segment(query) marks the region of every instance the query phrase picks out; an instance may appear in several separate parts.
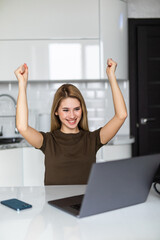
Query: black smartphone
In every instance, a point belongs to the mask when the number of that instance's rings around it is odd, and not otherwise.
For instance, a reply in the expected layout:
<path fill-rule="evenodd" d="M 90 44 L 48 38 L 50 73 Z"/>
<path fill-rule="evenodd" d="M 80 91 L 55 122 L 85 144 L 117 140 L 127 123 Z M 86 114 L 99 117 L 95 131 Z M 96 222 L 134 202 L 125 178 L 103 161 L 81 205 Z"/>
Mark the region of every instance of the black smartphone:
<path fill-rule="evenodd" d="M 11 199 L 9 199 L 7 200 L 1 201 L 1 205 L 2 204 L 17 211 L 24 210 L 32 207 L 33 206 L 27 203 L 22 201 L 15 198 Z"/>

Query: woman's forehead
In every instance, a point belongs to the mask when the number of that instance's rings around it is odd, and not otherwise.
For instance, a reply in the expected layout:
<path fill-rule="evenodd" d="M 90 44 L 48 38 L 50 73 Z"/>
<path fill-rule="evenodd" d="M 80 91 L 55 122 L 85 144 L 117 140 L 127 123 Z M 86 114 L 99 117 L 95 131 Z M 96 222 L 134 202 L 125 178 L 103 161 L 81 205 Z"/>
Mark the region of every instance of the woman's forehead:
<path fill-rule="evenodd" d="M 70 108 L 74 107 L 72 108 L 80 106 L 80 102 L 77 98 L 73 98 L 69 97 L 68 98 L 62 99 L 60 103 L 60 107 L 65 107 Z"/>

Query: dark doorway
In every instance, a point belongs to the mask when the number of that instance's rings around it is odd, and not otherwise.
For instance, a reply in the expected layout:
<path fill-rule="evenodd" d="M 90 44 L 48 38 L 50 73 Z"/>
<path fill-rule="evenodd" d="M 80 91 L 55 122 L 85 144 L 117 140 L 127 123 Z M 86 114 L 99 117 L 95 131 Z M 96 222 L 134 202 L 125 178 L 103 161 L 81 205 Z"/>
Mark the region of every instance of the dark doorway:
<path fill-rule="evenodd" d="M 135 138 L 135 143 L 133 146 L 133 156 L 151 154 L 160 152 L 160 19 L 129 19 L 129 68 L 130 90 L 130 105 L 131 133 Z"/>

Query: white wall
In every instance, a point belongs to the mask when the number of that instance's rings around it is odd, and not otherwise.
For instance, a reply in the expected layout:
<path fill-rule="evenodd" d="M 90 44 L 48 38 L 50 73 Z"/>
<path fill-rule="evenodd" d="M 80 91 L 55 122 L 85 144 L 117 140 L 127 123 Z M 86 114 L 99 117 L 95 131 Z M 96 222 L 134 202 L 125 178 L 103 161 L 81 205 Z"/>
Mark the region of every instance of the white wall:
<path fill-rule="evenodd" d="M 84 81 L 82 80 L 78 81 L 72 83 L 79 88 L 86 102 L 88 113 L 89 124 L 90 130 L 93 130 L 104 125 L 109 120 L 113 117 L 114 111 L 113 103 L 112 98 L 110 86 L 108 80 Z M 48 81 L 46 82 L 32 82 L 28 83 L 27 93 L 28 97 L 29 117 L 30 126 L 38 128 L 38 119 L 36 116 L 41 113 L 50 114 L 51 107 L 55 91 L 65 82 L 54 81 L 50 82 Z M 5 93 L 12 95 L 16 100 L 18 93 L 18 82 L 13 82 L 9 83 L 5 82 L 6 83 L 0 83 L 0 94 Z M 123 80 L 125 81 L 120 80 L 119 85 L 123 94 L 129 113 L 129 80 Z M 118 134 L 130 134 L 129 129 L 129 116 L 120 130 Z M 5 129 L 5 123 L 6 119 L 0 117 L 0 126 L 3 125 Z M 3 115 L 6 115 L 4 111 L 6 110 L 6 114 L 9 109 L 4 108 Z M 0 111 L 3 109 L 0 105 Z M 43 130 L 42 128 L 38 130 Z"/>
<path fill-rule="evenodd" d="M 128 0 L 128 18 L 160 18 L 160 0 Z"/>

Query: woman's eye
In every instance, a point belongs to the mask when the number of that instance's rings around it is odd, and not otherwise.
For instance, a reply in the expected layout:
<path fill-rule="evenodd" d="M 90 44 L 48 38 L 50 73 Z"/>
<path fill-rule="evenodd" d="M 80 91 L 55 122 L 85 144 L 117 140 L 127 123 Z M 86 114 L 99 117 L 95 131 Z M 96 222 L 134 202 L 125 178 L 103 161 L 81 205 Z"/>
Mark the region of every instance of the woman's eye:
<path fill-rule="evenodd" d="M 68 112 L 68 109 L 63 109 L 64 112 Z"/>
<path fill-rule="evenodd" d="M 74 109 L 77 111 L 81 110 L 80 109 L 79 107 Z"/>

